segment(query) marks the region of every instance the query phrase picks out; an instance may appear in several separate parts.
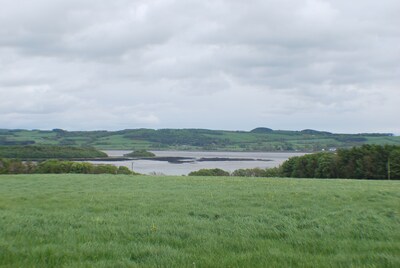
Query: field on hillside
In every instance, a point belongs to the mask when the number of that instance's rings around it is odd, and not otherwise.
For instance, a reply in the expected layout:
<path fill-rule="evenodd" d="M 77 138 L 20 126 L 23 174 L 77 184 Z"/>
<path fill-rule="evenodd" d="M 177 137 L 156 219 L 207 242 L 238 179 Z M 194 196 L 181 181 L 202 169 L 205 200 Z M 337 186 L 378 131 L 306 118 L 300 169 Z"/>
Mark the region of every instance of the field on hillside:
<path fill-rule="evenodd" d="M 390 145 L 400 145 L 400 137 L 382 133 L 368 134 L 338 134 L 321 131 L 312 130 L 292 131 L 276 130 L 261 128 L 257 128 L 251 131 L 231 131 L 196 129 L 135 129 L 115 131 L 67 131 L 59 129 L 45 131 L 41 130 L 14 130 L 0 129 L 0 146 L 11 145 L 63 145 L 83 147 L 87 146 L 104 149 L 139 150 L 141 149 L 154 150 L 233 151 L 315 151 L 328 150 L 334 148 L 348 148 L 365 144 Z"/>
<path fill-rule="evenodd" d="M 171 177 L 92 175 L 66 175 L 0 175 L 0 267 L 269 267 L 400 267 L 400 181 L 326 180 L 199 177 Z"/>

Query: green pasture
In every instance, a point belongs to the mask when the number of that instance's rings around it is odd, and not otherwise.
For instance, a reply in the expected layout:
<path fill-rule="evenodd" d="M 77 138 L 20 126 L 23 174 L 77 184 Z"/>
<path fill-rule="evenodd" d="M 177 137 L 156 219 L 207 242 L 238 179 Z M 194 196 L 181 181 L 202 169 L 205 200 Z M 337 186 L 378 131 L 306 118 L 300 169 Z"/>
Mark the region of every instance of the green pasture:
<path fill-rule="evenodd" d="M 79 175 L 66 174 L 62 175 L 0 175 L 0 267 L 400 267 L 400 181 L 325 180 L 212 177 L 165 177 L 110 175 Z"/>
<path fill-rule="evenodd" d="M 298 131 L 292 131 L 272 130 L 267 132 L 210 130 L 202 129 L 135 129 L 116 131 L 68 131 L 56 129 L 47 131 L 35 130 L 14 130 L 0 129 L 0 145 L 14 145 L 37 144 L 80 146 L 91 146 L 100 149 L 107 149 L 138 150 L 142 149 L 151 150 L 181 150 L 238 151 L 316 151 L 327 150 L 331 148 L 348 148 L 365 144 L 390 145 L 400 145 L 400 137 L 387 134 L 336 134 L 310 130 Z"/>

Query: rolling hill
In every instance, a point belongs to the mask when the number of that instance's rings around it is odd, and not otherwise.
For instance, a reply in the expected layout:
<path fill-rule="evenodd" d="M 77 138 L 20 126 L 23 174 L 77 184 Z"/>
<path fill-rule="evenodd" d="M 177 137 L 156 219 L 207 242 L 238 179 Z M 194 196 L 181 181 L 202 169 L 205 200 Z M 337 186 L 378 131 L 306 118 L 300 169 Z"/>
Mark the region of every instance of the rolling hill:
<path fill-rule="evenodd" d="M 99 149 L 170 150 L 196 150 L 219 151 L 308 151 L 334 150 L 338 148 L 347 148 L 364 144 L 395 145 L 400 145 L 400 137 L 385 133 L 339 134 L 309 129 L 299 131 L 275 130 L 269 128 L 261 127 L 248 131 L 233 131 L 198 129 L 129 129 L 117 131 L 68 131 L 60 129 L 46 130 L 20 130 L 0 129 L 0 145 L 62 145 L 82 147 L 89 146 Z"/>

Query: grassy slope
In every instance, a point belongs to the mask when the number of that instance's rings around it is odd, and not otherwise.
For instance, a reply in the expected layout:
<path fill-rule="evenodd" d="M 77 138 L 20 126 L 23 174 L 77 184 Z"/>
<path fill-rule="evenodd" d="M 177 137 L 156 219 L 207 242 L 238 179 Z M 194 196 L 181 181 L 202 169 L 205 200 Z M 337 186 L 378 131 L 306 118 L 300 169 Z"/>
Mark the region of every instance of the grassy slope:
<path fill-rule="evenodd" d="M 29 175 L 11 176 L 0 176 L 0 267 L 184 267 L 325 267 L 353 266 L 358 267 L 400 267 L 400 182 L 394 181 L 313 180 L 177 177 L 140 177 L 100 175 Z"/>
<path fill-rule="evenodd" d="M 64 146 L 44 145 L 32 145 L 28 146 L 0 146 L 0 158 L 13 158 L 34 160 L 37 159 L 43 159 L 60 158 L 64 159 L 83 158 L 103 158 L 108 156 L 104 152 L 97 150 L 93 148 L 82 148 L 69 146 L 69 147 Z"/>
<path fill-rule="evenodd" d="M 29 141 L 38 144 L 53 144 L 80 146 L 92 146 L 103 149 L 130 149 L 134 150 L 145 149 L 176 149 L 199 150 L 221 150 L 244 151 L 263 151 L 286 150 L 316 151 L 333 147 L 349 147 L 361 145 L 365 143 L 384 144 L 400 144 L 400 137 L 382 136 L 375 137 L 366 135 L 362 136 L 354 135 L 339 134 L 327 135 L 322 132 L 320 133 L 312 134 L 295 131 L 275 131 L 267 133 L 258 133 L 229 131 L 191 130 L 186 129 L 165 131 L 143 130 L 138 129 L 113 132 L 98 131 L 57 133 L 53 131 L 4 130 L 0 130 L 0 144 L 6 144 L 1 142 L 20 142 Z M 351 138 L 365 138 L 364 142 L 351 141 Z M 202 145 L 197 144 L 203 139 Z"/>

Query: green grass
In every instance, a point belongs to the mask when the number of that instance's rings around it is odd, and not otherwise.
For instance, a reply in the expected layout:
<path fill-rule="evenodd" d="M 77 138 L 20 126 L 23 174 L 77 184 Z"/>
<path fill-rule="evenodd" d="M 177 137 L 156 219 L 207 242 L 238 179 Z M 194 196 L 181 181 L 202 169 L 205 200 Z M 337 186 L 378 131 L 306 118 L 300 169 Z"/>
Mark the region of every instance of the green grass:
<path fill-rule="evenodd" d="M 0 145 L 10 145 L 31 143 L 42 144 L 84 146 L 93 146 L 100 149 L 107 149 L 138 150 L 142 149 L 151 150 L 190 150 L 245 151 L 284 151 L 288 150 L 311 151 L 319 151 L 333 147 L 338 148 L 347 148 L 366 144 L 391 145 L 400 144 L 400 136 L 396 136 L 364 134 L 357 135 L 345 134 L 327 134 L 323 132 L 317 132 L 311 133 L 299 131 L 283 131 L 277 130 L 266 133 L 262 133 L 196 129 L 173 129 L 165 130 L 137 129 L 117 131 L 64 131 L 56 130 L 50 131 L 28 130 L 10 130 L 0 129 Z"/>
<path fill-rule="evenodd" d="M 150 142 L 138 140 L 131 140 L 127 138 L 126 138 L 122 135 L 112 135 L 110 136 L 104 137 L 97 139 L 97 140 L 93 145 L 96 147 L 104 149 L 133 149 L 139 150 L 142 149 L 146 149 L 152 146 L 152 143 Z"/>
<path fill-rule="evenodd" d="M 400 145 L 400 139 L 393 139 L 397 137 L 368 137 L 368 143 L 371 144 L 384 144 L 389 143 L 393 145 Z"/>
<path fill-rule="evenodd" d="M 6 175 L 0 176 L 0 267 L 400 267 L 400 181 L 319 180 L 244 178 L 118 176 L 110 175 Z"/>
<path fill-rule="evenodd" d="M 10 137 L 10 140 L 15 141 L 35 141 L 35 143 L 44 144 L 54 145 L 58 143 L 56 139 L 56 137 L 55 133 L 49 132 L 42 132 L 34 130 L 30 131 L 19 131 L 15 133 L 14 134 L 14 135 Z"/>

